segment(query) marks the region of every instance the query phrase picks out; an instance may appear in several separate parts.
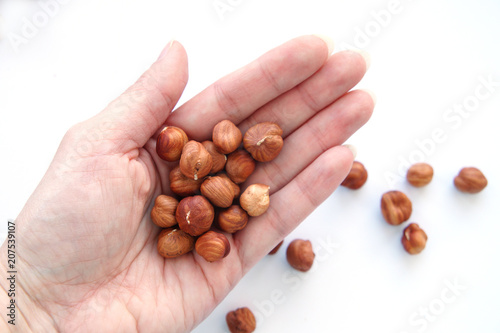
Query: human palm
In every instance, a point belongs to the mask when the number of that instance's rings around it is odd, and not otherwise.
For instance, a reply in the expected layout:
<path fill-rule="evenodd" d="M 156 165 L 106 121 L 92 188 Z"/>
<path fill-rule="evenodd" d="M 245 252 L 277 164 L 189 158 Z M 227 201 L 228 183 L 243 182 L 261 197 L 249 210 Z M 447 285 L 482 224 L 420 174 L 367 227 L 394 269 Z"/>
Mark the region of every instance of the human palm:
<path fill-rule="evenodd" d="M 98 115 L 69 129 L 49 169 L 18 218 L 19 268 L 24 280 L 20 285 L 26 295 L 24 307 L 30 328 L 41 327 L 45 330 L 121 332 L 134 331 L 157 332 L 189 331 L 202 321 L 228 293 L 247 271 L 332 193 L 348 172 L 353 158 L 351 151 L 340 145 L 368 120 L 375 103 L 365 91 L 349 91 L 364 75 L 367 65 L 361 54 L 346 51 L 329 56 L 327 44 L 316 36 L 305 36 L 293 40 L 269 52 L 254 62 L 218 81 L 171 113 L 187 82 L 187 61 L 183 47 L 176 42 L 170 44 L 155 63 L 136 83 Z M 222 119 L 231 119 L 243 132 L 256 122 L 275 121 L 283 128 L 285 142 L 281 154 L 272 162 L 260 164 L 245 184 L 260 182 L 271 186 L 271 206 L 264 215 L 252 219 L 246 228 L 228 237 L 232 248 L 229 256 L 218 262 L 208 263 L 194 252 L 171 260 L 157 255 L 156 244 L 159 229 L 150 221 L 149 212 L 154 198 L 161 193 L 169 193 L 168 175 L 172 164 L 159 159 L 155 152 L 156 135 L 164 123 L 182 127 L 191 139 L 201 140 L 209 139 L 213 126 Z"/>

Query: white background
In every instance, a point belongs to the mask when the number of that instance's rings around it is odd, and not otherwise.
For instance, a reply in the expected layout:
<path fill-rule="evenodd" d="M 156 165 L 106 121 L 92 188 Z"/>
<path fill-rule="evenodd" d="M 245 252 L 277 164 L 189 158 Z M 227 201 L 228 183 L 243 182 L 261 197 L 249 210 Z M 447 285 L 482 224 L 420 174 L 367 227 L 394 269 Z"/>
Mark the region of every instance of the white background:
<path fill-rule="evenodd" d="M 2 156 L 0 179 L 0 218 L 4 238 L 7 218 L 15 218 L 43 175 L 64 133 L 71 125 L 95 114 L 133 82 L 156 58 L 166 43 L 174 38 L 183 43 L 189 55 L 190 81 L 181 102 L 191 97 L 213 81 L 247 63 L 266 51 L 297 35 L 319 33 L 331 36 L 339 48 L 350 46 L 367 50 L 372 56 L 372 67 L 358 87 L 373 89 L 379 99 L 371 121 L 348 141 L 358 148 L 358 158 L 369 170 L 368 184 L 356 192 L 340 188 L 298 228 L 287 239 L 278 254 L 263 259 L 194 332 L 226 332 L 225 313 L 238 307 L 249 306 L 258 318 L 258 332 L 500 332 L 499 210 L 498 125 L 500 105 L 500 3 L 495 0 L 420 0 L 306 1 L 220 0 L 230 8 L 222 14 L 215 9 L 213 0 L 196 1 L 63 0 L 47 22 L 35 21 L 41 26 L 20 44 L 13 42 L 14 35 L 23 37 L 23 26 L 44 14 L 38 1 L 18 0 L 0 0 L 0 149 Z M 399 241 L 404 226 L 390 226 L 383 221 L 379 209 L 380 194 L 392 189 L 404 190 L 413 201 L 414 211 L 410 221 L 419 223 L 429 236 L 427 248 L 419 256 L 405 254 Z M 298 273 L 288 266 L 285 257 L 286 245 L 294 238 L 310 239 L 315 246 L 317 259 L 310 273 Z M 476 195 L 459 194 L 452 185 L 453 178 L 463 166 L 476 166 L 484 172 L 490 182 L 486 190 Z M 402 179 L 408 163 L 423 159 L 435 167 L 435 177 L 431 184 L 423 189 L 410 188 Z M 462 115 L 453 112 L 455 105 L 467 111 Z M 435 131 L 441 133 L 438 142 L 431 140 Z M 494 82 L 487 86 L 480 80 Z"/>

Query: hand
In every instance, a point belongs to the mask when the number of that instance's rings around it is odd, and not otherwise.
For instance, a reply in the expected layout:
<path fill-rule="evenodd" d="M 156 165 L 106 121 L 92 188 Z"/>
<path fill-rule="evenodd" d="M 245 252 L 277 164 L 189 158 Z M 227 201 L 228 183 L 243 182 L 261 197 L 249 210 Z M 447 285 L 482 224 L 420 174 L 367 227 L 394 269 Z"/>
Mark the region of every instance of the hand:
<path fill-rule="evenodd" d="M 347 50 L 330 56 L 327 42 L 315 36 L 305 36 L 292 40 L 269 52 L 245 67 L 221 79 L 171 113 L 187 82 L 187 56 L 179 42 L 172 42 L 147 72 L 121 96 L 93 118 L 76 125 L 67 132 L 46 174 L 16 220 L 18 245 L 17 252 L 19 278 L 17 282 L 18 322 L 15 328 L 36 331 L 173 332 L 189 331 L 206 318 L 242 277 L 251 268 L 331 194 L 349 171 L 353 158 L 351 151 L 341 144 L 368 120 L 374 106 L 373 98 L 364 91 L 350 91 L 364 75 L 367 65 L 362 55 Z M 210 264 L 195 253 L 173 259 L 164 259 L 157 254 L 156 245 L 159 229 L 150 220 L 149 213 L 155 196 L 169 192 L 168 176 L 171 165 L 159 159 L 155 151 L 155 138 L 164 123 L 182 127 L 191 139 L 202 140 L 210 138 L 212 127 L 222 119 L 230 119 L 244 131 L 257 122 L 274 120 L 283 128 L 285 141 L 281 155 L 272 162 L 260 164 L 247 183 L 261 182 L 271 186 L 271 206 L 265 214 L 252 220 L 245 229 L 229 237 L 232 251 L 224 260 Z M 2 279 L 1 285 L 5 290 L 7 282 Z M 6 254 L 5 242 L 0 253 Z"/>

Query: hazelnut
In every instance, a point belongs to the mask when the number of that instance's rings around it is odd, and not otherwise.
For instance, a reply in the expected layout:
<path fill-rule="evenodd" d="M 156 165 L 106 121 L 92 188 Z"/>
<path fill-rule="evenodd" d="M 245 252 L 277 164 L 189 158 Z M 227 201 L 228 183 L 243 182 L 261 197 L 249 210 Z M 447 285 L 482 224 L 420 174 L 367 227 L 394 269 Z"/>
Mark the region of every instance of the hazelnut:
<path fill-rule="evenodd" d="M 240 194 L 240 187 L 236 184 L 224 173 L 221 173 L 217 175 L 219 176 L 228 179 L 230 181 L 233 188 L 234 195 L 234 199 L 238 198 Z"/>
<path fill-rule="evenodd" d="M 213 231 L 208 231 L 198 238 L 195 244 L 195 248 L 197 253 L 204 258 L 207 262 L 213 262 L 225 258 L 229 254 L 230 250 L 230 244 L 226 236 L 220 233 Z"/>
<path fill-rule="evenodd" d="M 179 166 L 178 166 L 172 170 L 169 175 L 170 185 L 170 189 L 176 194 L 183 197 L 187 196 L 194 195 L 199 191 L 202 183 L 204 179 L 203 178 L 196 180 L 191 179 L 185 176 L 181 171 Z"/>
<path fill-rule="evenodd" d="M 192 251 L 195 245 L 195 241 L 194 237 L 188 234 L 177 228 L 168 228 L 162 230 L 159 235 L 158 239 L 157 248 L 158 252 L 162 257 L 169 258 L 174 258 Z"/>
<path fill-rule="evenodd" d="M 230 312 L 226 316 L 226 320 L 228 328 L 231 333 L 249 333 L 253 332 L 256 328 L 256 320 L 253 314 L 249 308 L 243 307 Z"/>
<path fill-rule="evenodd" d="M 223 154 L 217 151 L 217 149 L 215 145 L 212 141 L 205 141 L 201 143 L 212 157 L 212 167 L 209 173 L 214 174 L 223 170 L 225 166 L 227 159 L 226 155 Z"/>
<path fill-rule="evenodd" d="M 381 201 L 381 210 L 384 217 L 387 222 L 392 225 L 399 225 L 409 219 L 412 212 L 412 204 L 409 198 L 403 193 L 399 191 L 390 191 L 383 194 Z"/>
<path fill-rule="evenodd" d="M 187 177 L 192 179 L 197 180 L 204 177 L 209 174 L 209 173 L 212 168 L 212 158 L 211 156 L 201 143 L 191 140 L 184 146 L 180 160 L 180 169 L 183 174 Z"/>
<path fill-rule="evenodd" d="M 201 186 L 201 192 L 213 205 L 224 208 L 231 206 L 234 198 L 234 189 L 231 181 L 227 178 L 222 177 L 218 176 L 210 177 L 205 179 Z"/>
<path fill-rule="evenodd" d="M 176 211 L 176 219 L 181 230 L 193 236 L 198 236 L 209 230 L 214 219 L 214 208 L 206 198 L 200 195 L 190 197 L 186 197 L 180 201 Z"/>
<path fill-rule="evenodd" d="M 420 253 L 424 249 L 426 245 L 427 240 L 427 236 L 425 232 L 415 223 L 410 223 L 404 230 L 403 235 L 401 240 L 404 247 L 407 252 L 412 255 Z"/>
<path fill-rule="evenodd" d="M 233 205 L 228 208 L 224 210 L 220 211 L 217 217 L 217 223 L 219 228 L 224 231 L 228 233 L 234 233 L 242 229 L 247 225 L 248 219 L 248 214 L 238 205 Z"/>
<path fill-rule="evenodd" d="M 354 161 L 349 173 L 341 184 L 343 186 L 355 190 L 360 188 L 366 183 L 368 175 L 366 169 L 363 164 L 357 161 Z"/>
<path fill-rule="evenodd" d="M 160 132 L 157 138 L 156 150 L 159 157 L 167 161 L 173 162 L 179 160 L 184 146 L 188 142 L 188 138 L 185 132 L 181 129 L 177 127 L 171 126 L 167 126 Z"/>
<path fill-rule="evenodd" d="M 416 187 L 421 187 L 426 185 L 430 183 L 433 177 L 433 167 L 426 163 L 415 163 L 408 169 L 406 177 L 408 182 L 412 185 Z"/>
<path fill-rule="evenodd" d="M 311 242 L 309 240 L 295 239 L 288 246 L 286 254 L 287 260 L 292 267 L 297 270 L 304 272 L 308 271 L 312 266 L 314 261 L 315 255 L 313 251 Z"/>
<path fill-rule="evenodd" d="M 244 148 L 250 153 L 255 160 L 262 162 L 267 162 L 272 160 L 277 157 L 281 150 L 283 145 L 283 141 L 282 137 L 283 131 L 277 124 L 270 122 L 262 122 L 264 123 L 259 123 L 251 127 L 245 134 L 243 141 Z"/>
<path fill-rule="evenodd" d="M 240 200 L 240 204 L 243 209 L 251 216 L 259 216 L 266 212 L 268 208 L 270 203 L 269 192 L 270 188 L 268 185 L 260 184 L 251 184 L 241 195 Z"/>
<path fill-rule="evenodd" d="M 255 160 L 251 157 L 249 153 L 243 150 L 238 150 L 228 155 L 228 158 L 225 169 L 228 176 L 234 183 L 238 184 L 242 183 L 252 174 L 255 169 L 256 164 Z"/>
<path fill-rule="evenodd" d="M 164 195 L 159 195 L 155 200 L 154 208 L 152 208 L 151 215 L 152 221 L 158 226 L 164 228 L 171 227 L 177 224 L 175 217 L 175 213 L 178 203 L 176 199 L 170 196 Z"/>
<path fill-rule="evenodd" d="M 454 184 L 457 189 L 462 192 L 474 194 L 482 191 L 486 187 L 488 183 L 486 178 L 482 172 L 478 169 L 474 167 L 467 167 L 460 170 L 459 174 L 454 178 Z"/>
<path fill-rule="evenodd" d="M 213 132 L 212 139 L 218 151 L 224 154 L 228 154 L 236 150 L 240 145 L 242 141 L 242 134 L 238 127 L 232 122 L 228 120 L 223 120 L 214 126 Z"/>
<path fill-rule="evenodd" d="M 279 250 L 282 245 L 284 241 L 283 240 L 275 246 L 268 254 L 270 255 L 274 255 Z"/>

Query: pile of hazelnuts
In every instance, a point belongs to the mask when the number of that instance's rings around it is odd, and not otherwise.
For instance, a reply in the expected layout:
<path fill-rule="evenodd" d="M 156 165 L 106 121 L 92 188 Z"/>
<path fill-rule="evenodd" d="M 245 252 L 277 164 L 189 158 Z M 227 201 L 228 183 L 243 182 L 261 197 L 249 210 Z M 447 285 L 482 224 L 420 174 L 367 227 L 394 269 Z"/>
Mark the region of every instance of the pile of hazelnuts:
<path fill-rule="evenodd" d="M 223 120 L 214 126 L 211 141 L 198 142 L 190 139 L 180 127 L 168 126 L 162 129 L 157 138 L 156 150 L 159 157 L 168 162 L 179 162 L 169 173 L 170 189 L 175 196 L 161 194 L 156 198 L 151 214 L 152 222 L 163 229 L 159 234 L 157 248 L 160 255 L 166 258 L 174 258 L 190 252 L 194 249 L 202 257 L 209 262 L 217 261 L 227 256 L 230 251 L 230 244 L 223 232 L 232 234 L 244 228 L 247 224 L 249 217 L 259 216 L 265 213 L 270 203 L 269 193 L 270 187 L 264 184 L 251 184 L 240 194 L 240 187 L 255 170 L 257 162 L 268 162 L 277 157 L 283 147 L 282 130 L 277 124 L 270 122 L 258 123 L 247 130 L 244 136 L 236 125 L 229 120 Z"/>
<path fill-rule="evenodd" d="M 381 200 L 381 212 L 386 222 L 396 226 L 408 221 L 412 213 L 412 203 L 406 194 L 400 191 L 394 190 L 383 194 Z M 488 184 L 487 180 L 483 173 L 478 169 L 474 167 L 466 167 L 461 169 L 457 176 L 454 179 L 454 185 L 460 192 L 472 194 L 481 192 Z M 426 245 L 428 237 L 424 230 L 416 223 L 410 223 L 404 230 L 401 240 L 403 247 L 408 253 L 413 255 L 422 252 Z M 432 166 L 426 163 L 416 163 L 409 168 L 407 172 L 406 178 L 409 184 L 415 187 L 422 187 L 428 185 L 432 180 L 434 173 Z M 365 184 L 368 175 L 366 169 L 362 163 L 355 161 L 350 172 L 341 185 L 351 189 L 357 190 Z"/>

